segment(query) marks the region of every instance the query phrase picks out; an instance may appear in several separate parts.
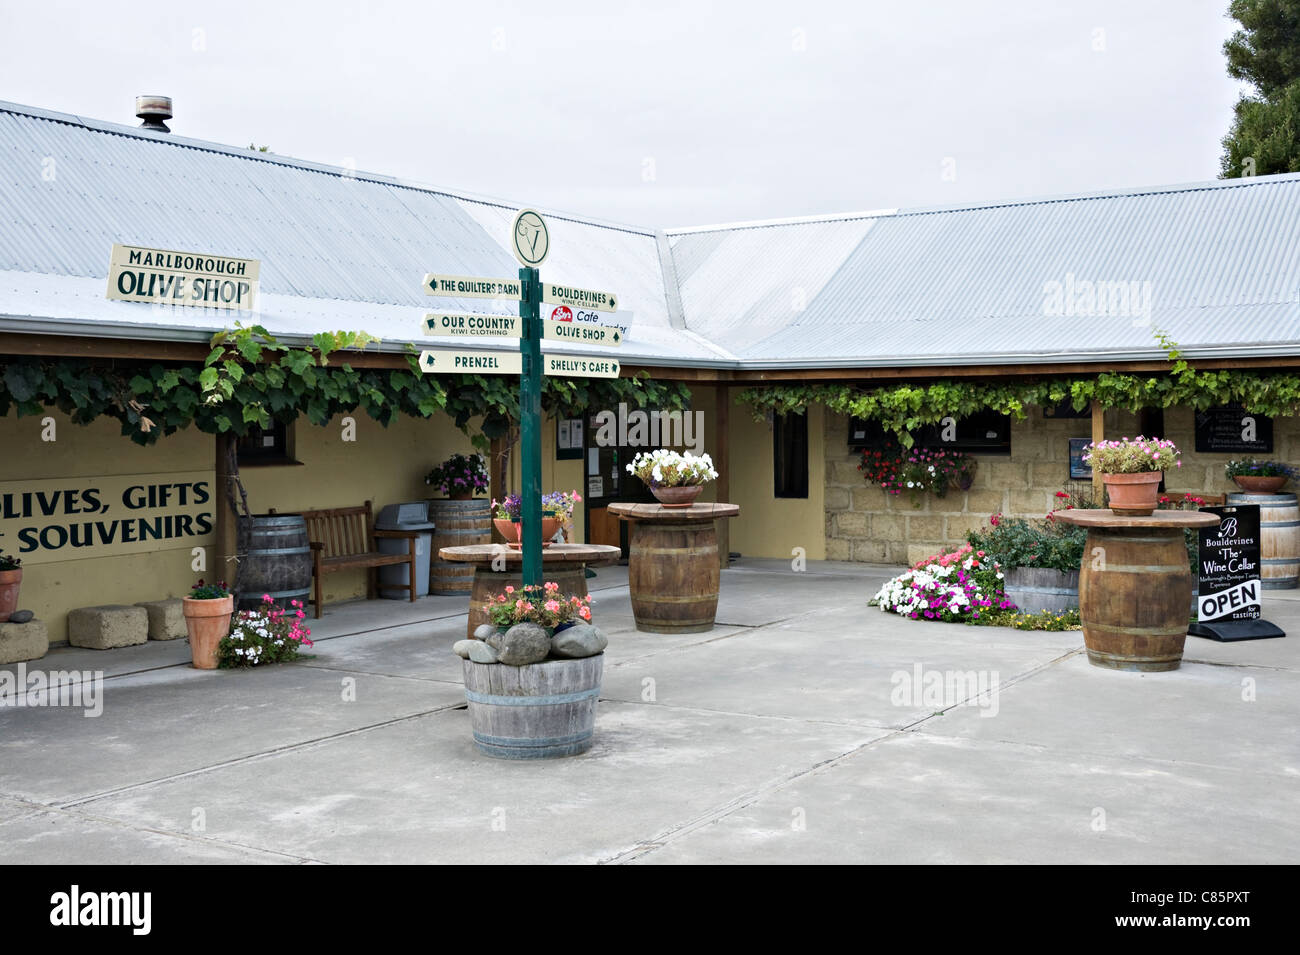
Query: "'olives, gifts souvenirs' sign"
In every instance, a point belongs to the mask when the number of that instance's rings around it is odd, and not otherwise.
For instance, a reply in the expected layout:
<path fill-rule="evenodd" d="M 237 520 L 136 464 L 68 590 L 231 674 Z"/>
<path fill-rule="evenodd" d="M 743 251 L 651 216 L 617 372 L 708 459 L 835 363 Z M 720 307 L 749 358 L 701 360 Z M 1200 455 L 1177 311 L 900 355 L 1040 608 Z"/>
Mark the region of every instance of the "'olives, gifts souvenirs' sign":
<path fill-rule="evenodd" d="M 212 545 L 214 541 L 214 471 L 207 471 L 30 480 L 0 483 L 0 548 L 21 558 L 26 565 Z"/>
<path fill-rule="evenodd" d="M 1204 453 L 1270 454 L 1273 450 L 1273 421 L 1268 416 L 1249 414 L 1239 405 L 1226 405 L 1211 408 L 1195 414 L 1195 451 Z"/>
<path fill-rule="evenodd" d="M 191 253 L 115 244 L 112 249 L 108 280 L 107 299 L 185 306 L 254 310 L 259 286 L 260 261 L 199 253 Z"/>
<path fill-rule="evenodd" d="M 1197 602 L 1199 621 L 1258 619 L 1261 615 L 1261 584 L 1260 509 L 1258 505 L 1227 505 L 1200 508 L 1201 512 L 1214 513 L 1220 518 L 1219 524 L 1199 530 L 1199 584 Z"/>

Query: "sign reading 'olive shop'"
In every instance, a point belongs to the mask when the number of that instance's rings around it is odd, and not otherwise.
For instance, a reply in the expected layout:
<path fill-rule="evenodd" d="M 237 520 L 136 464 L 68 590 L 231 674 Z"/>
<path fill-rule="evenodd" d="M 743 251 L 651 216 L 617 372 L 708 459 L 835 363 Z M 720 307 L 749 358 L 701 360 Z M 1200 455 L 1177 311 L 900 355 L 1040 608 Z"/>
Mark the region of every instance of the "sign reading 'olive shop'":
<path fill-rule="evenodd" d="M 22 558 L 25 565 L 205 546 L 214 544 L 214 472 L 210 471 L 104 476 L 60 479 L 39 479 L 0 483 L 0 549 Z"/>
<path fill-rule="evenodd" d="M 115 244 L 112 249 L 107 288 L 107 299 L 182 306 L 251 310 L 255 308 L 259 282 L 260 261 L 199 253 L 180 252 Z"/>

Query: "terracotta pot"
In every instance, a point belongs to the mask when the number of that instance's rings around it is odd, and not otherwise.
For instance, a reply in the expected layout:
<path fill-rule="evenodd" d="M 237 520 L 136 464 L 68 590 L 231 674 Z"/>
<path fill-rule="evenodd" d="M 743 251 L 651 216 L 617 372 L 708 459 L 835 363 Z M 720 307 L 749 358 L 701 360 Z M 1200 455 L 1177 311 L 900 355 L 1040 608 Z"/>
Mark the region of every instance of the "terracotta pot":
<path fill-rule="evenodd" d="M 7 622 L 10 616 L 17 608 L 17 604 L 23 569 L 19 568 L 14 570 L 0 571 L 0 622 Z"/>
<path fill-rule="evenodd" d="M 229 633 L 234 605 L 233 594 L 217 599 L 203 599 L 183 598 L 183 612 L 186 622 L 194 667 L 200 669 L 217 669 L 217 651 L 220 641 Z"/>
<path fill-rule="evenodd" d="M 651 492 L 662 506 L 682 508 L 691 506 L 699 496 L 703 489 L 702 485 L 694 486 L 664 487 L 651 487 Z"/>
<path fill-rule="evenodd" d="M 519 539 L 521 525 L 505 519 L 497 519 L 493 518 L 493 524 L 507 543 L 517 543 Z"/>
<path fill-rule="evenodd" d="M 542 522 L 542 538 L 544 542 L 550 542 L 559 529 L 562 522 L 557 518 L 543 517 Z"/>
<path fill-rule="evenodd" d="M 1274 476 L 1252 476 L 1241 475 L 1233 477 L 1233 481 L 1244 491 L 1251 493 L 1273 493 L 1281 489 L 1289 479 L 1286 475 Z"/>
<path fill-rule="evenodd" d="M 1114 474 L 1103 473 L 1102 479 L 1109 497 L 1110 509 L 1116 513 L 1134 516 L 1150 516 L 1154 511 L 1158 503 L 1158 487 L 1163 477 L 1163 471 Z"/>

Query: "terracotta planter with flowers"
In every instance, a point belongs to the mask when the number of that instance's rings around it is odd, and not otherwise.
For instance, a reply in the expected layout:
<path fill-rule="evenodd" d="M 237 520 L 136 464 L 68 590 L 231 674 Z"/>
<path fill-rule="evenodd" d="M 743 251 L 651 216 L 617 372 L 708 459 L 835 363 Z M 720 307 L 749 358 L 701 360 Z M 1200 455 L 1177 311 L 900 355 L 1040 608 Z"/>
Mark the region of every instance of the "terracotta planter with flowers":
<path fill-rule="evenodd" d="M 19 567 L 14 569 L 0 570 L 0 622 L 7 622 L 12 614 L 17 608 L 17 604 L 23 570 Z"/>
<path fill-rule="evenodd" d="M 1108 495 L 1111 510 L 1116 513 L 1133 516 L 1150 516 L 1159 504 L 1159 485 L 1166 469 L 1181 467 L 1180 452 L 1170 440 L 1140 436 L 1095 442 L 1084 449 L 1083 459 L 1099 472 Z"/>
<path fill-rule="evenodd" d="M 234 596 L 228 591 L 223 583 L 216 585 L 206 585 L 200 580 L 192 590 L 191 595 L 182 600 L 192 658 L 192 665 L 198 669 L 212 670 L 218 667 L 218 647 L 222 639 L 229 634 L 234 607 Z"/>

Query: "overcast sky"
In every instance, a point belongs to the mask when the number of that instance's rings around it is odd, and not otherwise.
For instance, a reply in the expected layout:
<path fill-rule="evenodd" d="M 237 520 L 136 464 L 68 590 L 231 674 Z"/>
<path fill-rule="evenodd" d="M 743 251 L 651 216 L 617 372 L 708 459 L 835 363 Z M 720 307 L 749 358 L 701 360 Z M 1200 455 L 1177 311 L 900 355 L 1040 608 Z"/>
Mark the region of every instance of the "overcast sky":
<path fill-rule="evenodd" d="M 154 92 L 174 96 L 177 134 L 232 144 L 264 143 L 277 153 L 407 178 L 437 186 L 638 225 L 661 227 L 1030 196 L 1213 179 L 1239 85 L 1227 78 L 1220 46 L 1233 29 L 1224 0 L 914 0 L 910 2 L 548 2 L 514 3 L 371 2 L 71 3 L 0 0 L 0 99 L 134 125 L 134 95 Z"/>

